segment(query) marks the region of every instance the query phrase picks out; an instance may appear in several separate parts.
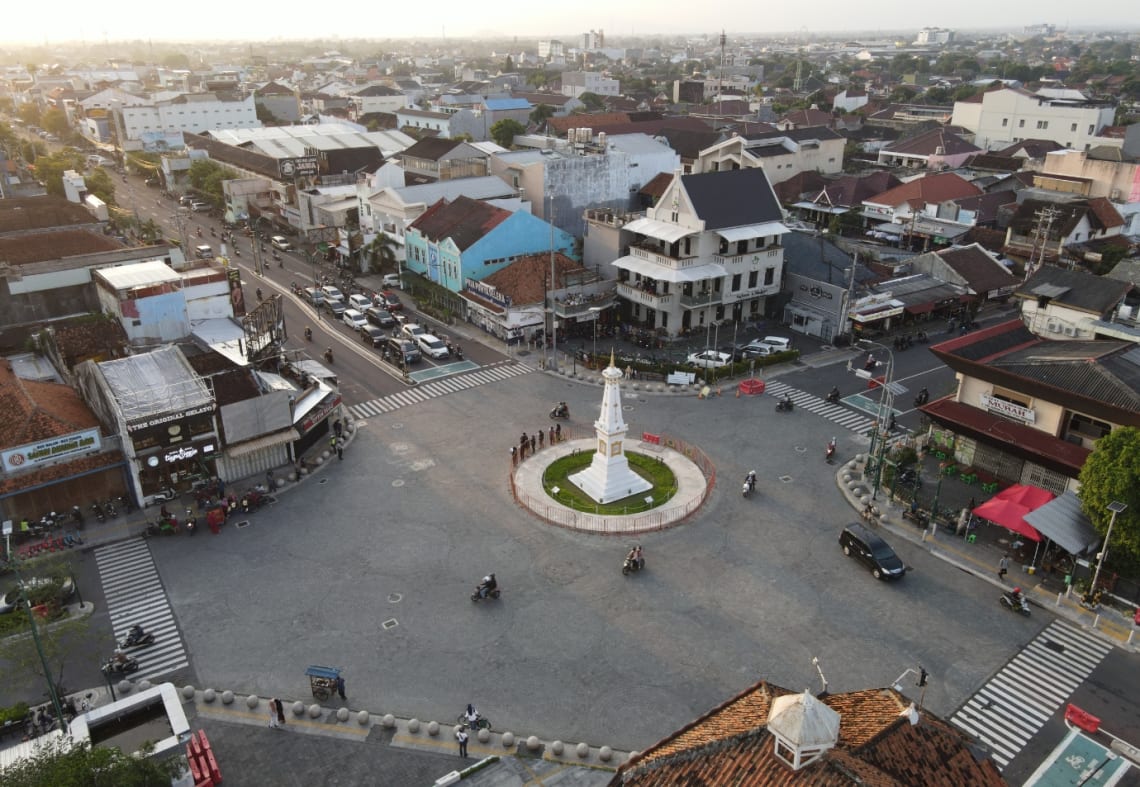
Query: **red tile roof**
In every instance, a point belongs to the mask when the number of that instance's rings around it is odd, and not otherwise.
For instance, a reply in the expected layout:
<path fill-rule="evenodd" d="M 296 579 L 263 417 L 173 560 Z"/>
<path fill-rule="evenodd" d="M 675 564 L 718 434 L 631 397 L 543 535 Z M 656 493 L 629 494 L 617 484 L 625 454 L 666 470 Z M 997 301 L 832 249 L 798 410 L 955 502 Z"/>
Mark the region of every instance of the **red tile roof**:
<path fill-rule="evenodd" d="M 491 230 L 511 216 L 510 212 L 480 200 L 475 200 L 465 196 L 461 196 L 449 203 L 444 198 L 430 207 L 410 225 L 431 241 L 437 242 L 450 238 L 462 252 L 483 237 Z"/>
<path fill-rule="evenodd" d="M 978 195 L 983 193 L 981 189 L 954 173 L 932 173 L 925 176 L 908 182 L 863 201 L 871 203 L 896 207 L 907 204 L 917 207 L 926 204 L 938 204 L 962 197 Z"/>
<path fill-rule="evenodd" d="M 680 785 L 698 787 L 768 787 L 772 785 L 859 785 L 957 787 L 964 784 L 999 787 L 1006 784 L 991 759 L 975 759 L 963 734 L 925 711 L 909 714 L 910 701 L 890 688 L 819 696 L 818 701 L 838 713 L 840 721 L 837 744 L 812 763 L 796 771 L 774 755 L 774 738 L 768 727 L 769 714 L 776 698 L 794 693 L 762 680 L 653 746 L 620 768 L 609 787 Z"/>
<path fill-rule="evenodd" d="M 565 136 L 569 128 L 597 128 L 603 126 L 607 127 L 631 122 L 628 112 L 617 112 L 615 113 L 593 114 L 574 114 L 563 117 L 554 117 L 548 118 L 547 123 L 548 130 L 558 136 Z"/>
<path fill-rule="evenodd" d="M 15 265 L 27 264 L 121 249 L 125 246 L 113 238 L 87 230 L 63 230 L 15 235 L 0 238 L 0 261 Z"/>
<path fill-rule="evenodd" d="M 98 419 L 73 388 L 59 383 L 18 379 L 12 369 L 9 361 L 0 361 L 0 447 L 5 449 L 100 426 Z"/>
<path fill-rule="evenodd" d="M 42 197 L 12 198 L 0 200 L 0 235 L 14 232 L 36 230 L 73 225 L 94 225 L 99 224 L 85 208 L 59 197 L 41 196 Z"/>
<path fill-rule="evenodd" d="M 947 128 L 934 128 L 906 139 L 900 140 L 885 147 L 884 151 L 888 153 L 931 156 L 936 155 L 945 155 L 949 156 L 980 152 L 982 149 L 968 142 Z"/>
<path fill-rule="evenodd" d="M 120 321 L 107 315 L 85 315 L 52 324 L 50 328 L 52 339 L 65 368 L 69 370 L 79 363 L 88 360 L 102 361 L 125 357 L 128 353 L 129 340 Z"/>
<path fill-rule="evenodd" d="M 506 267 L 486 277 L 483 281 L 493 286 L 502 294 L 510 297 L 515 305 L 521 305 L 542 302 L 551 266 L 551 260 L 549 252 L 522 257 Z M 586 272 L 586 268 L 560 252 L 554 252 L 554 260 L 556 284 L 554 289 L 564 289 L 567 285 L 566 280 L 567 274 L 582 274 Z"/>

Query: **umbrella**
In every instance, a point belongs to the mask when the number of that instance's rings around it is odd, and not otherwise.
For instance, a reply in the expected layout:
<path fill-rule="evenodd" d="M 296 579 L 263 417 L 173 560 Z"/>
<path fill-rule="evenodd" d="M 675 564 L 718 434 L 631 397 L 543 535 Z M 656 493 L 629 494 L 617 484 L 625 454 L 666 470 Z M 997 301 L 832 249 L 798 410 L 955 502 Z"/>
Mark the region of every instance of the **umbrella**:
<path fill-rule="evenodd" d="M 1008 487 L 996 495 L 994 499 L 1013 502 L 1026 507 L 1031 511 L 1041 507 L 1055 498 L 1055 494 L 1039 487 L 1018 484 Z"/>
<path fill-rule="evenodd" d="M 1000 499 L 996 497 L 974 508 L 972 512 L 977 516 L 995 523 L 1007 529 L 1018 533 L 1033 541 L 1038 542 L 1042 540 L 1041 534 L 1034 528 L 1024 521 L 1024 516 L 1034 510 L 1023 504 L 1013 501 Z"/>

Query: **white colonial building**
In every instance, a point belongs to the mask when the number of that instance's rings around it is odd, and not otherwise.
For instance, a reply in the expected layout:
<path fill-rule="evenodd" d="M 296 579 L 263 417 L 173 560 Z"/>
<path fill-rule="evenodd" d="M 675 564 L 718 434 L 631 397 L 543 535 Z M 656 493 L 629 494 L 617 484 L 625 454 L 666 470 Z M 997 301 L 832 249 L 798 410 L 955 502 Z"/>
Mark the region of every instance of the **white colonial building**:
<path fill-rule="evenodd" d="M 126 140 L 140 140 L 150 137 L 183 132 L 201 133 L 212 129 L 245 128 L 260 128 L 262 124 L 257 117 L 255 99 L 253 93 L 244 98 L 230 97 L 212 93 L 183 93 L 156 99 L 146 105 L 126 105 L 115 108 L 121 119 L 120 129 Z"/>

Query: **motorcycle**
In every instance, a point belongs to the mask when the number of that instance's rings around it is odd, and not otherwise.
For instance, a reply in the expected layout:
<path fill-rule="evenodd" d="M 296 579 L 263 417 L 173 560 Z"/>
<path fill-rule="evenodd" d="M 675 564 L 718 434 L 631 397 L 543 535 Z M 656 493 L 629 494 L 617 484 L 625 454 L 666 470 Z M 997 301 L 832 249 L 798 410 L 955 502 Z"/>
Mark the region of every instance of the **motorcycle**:
<path fill-rule="evenodd" d="M 455 349 L 454 351 L 455 355 L 458 360 L 464 360 L 464 354 L 461 347 L 459 345 L 455 345 Z"/>
<path fill-rule="evenodd" d="M 922 388 L 914 400 L 914 406 L 917 408 L 926 404 L 929 399 L 929 394 L 926 388 Z"/>
<path fill-rule="evenodd" d="M 865 371 L 871 371 L 875 369 L 878 365 L 878 361 L 875 360 L 873 356 L 868 356 L 868 357 L 863 367 Z"/>
<path fill-rule="evenodd" d="M 174 500 L 178 495 L 173 489 L 165 488 L 154 494 L 152 502 L 153 504 L 169 502 Z"/>
<path fill-rule="evenodd" d="M 500 588 L 496 587 L 484 593 L 482 585 L 477 585 L 471 597 L 472 602 L 476 602 L 487 599 L 499 599 L 501 594 Z"/>
<path fill-rule="evenodd" d="M 742 496 L 745 498 L 749 498 L 754 491 L 756 483 L 755 482 L 755 473 L 750 473 L 744 480 L 742 487 Z"/>
<path fill-rule="evenodd" d="M 308 341 L 312 341 L 313 334 L 311 328 L 306 327 L 304 331 L 304 338 Z"/>
<path fill-rule="evenodd" d="M 550 410 L 549 417 L 552 419 L 569 419 L 569 410 L 568 405 L 564 402 L 559 402 L 555 407 Z"/>
<path fill-rule="evenodd" d="M 109 497 L 103 507 L 107 517 L 114 518 L 118 516 L 118 512 L 111 499 Z"/>
<path fill-rule="evenodd" d="M 833 464 L 836 450 L 836 442 L 834 438 L 828 443 L 825 458 L 828 464 Z"/>
<path fill-rule="evenodd" d="M 189 535 L 192 536 L 197 532 L 196 523 L 196 518 L 194 517 L 192 509 L 188 508 L 187 507 L 186 512 L 185 524 Z"/>
<path fill-rule="evenodd" d="M 261 289 L 257 288 L 255 292 L 256 297 L 258 302 L 264 301 L 263 300 L 263 294 Z"/>
<path fill-rule="evenodd" d="M 777 412 L 792 412 L 794 409 L 794 403 L 790 398 L 786 398 L 777 402 L 776 409 Z"/>
<path fill-rule="evenodd" d="M 645 568 L 645 562 L 644 558 L 638 559 L 632 558 L 627 556 L 623 561 L 622 574 L 626 575 L 639 572 Z"/>
<path fill-rule="evenodd" d="M 94 501 L 90 507 L 92 512 L 100 523 L 105 522 L 105 515 L 98 501 Z"/>
<path fill-rule="evenodd" d="M 899 473 L 898 479 L 899 483 L 918 488 L 922 487 L 921 475 L 913 468 L 906 468 Z"/>
<path fill-rule="evenodd" d="M 243 513 L 250 513 L 259 509 L 269 502 L 269 496 L 256 488 L 246 493 L 242 498 L 240 502 L 240 507 Z"/>
<path fill-rule="evenodd" d="M 84 526 L 84 519 L 82 511 L 78 505 L 74 505 L 72 511 L 72 517 L 77 529 L 82 529 Z"/>
<path fill-rule="evenodd" d="M 124 660 L 120 661 L 114 658 L 109 659 L 103 664 L 101 668 L 105 675 L 124 675 L 132 673 L 139 669 L 139 664 L 138 660 L 131 656 L 127 656 Z"/>
<path fill-rule="evenodd" d="M 1002 606 L 1012 611 L 1015 611 L 1024 616 L 1030 616 L 1031 611 L 1027 601 L 1023 594 L 1014 595 L 1011 591 L 1003 594 L 999 600 Z"/>
<path fill-rule="evenodd" d="M 838 404 L 840 399 L 840 393 L 838 388 L 833 388 L 828 394 L 826 398 L 826 402 L 833 404 Z"/>
<path fill-rule="evenodd" d="M 333 362 L 333 352 L 331 348 L 327 348 L 323 355 L 324 358 L 327 363 L 332 364 Z"/>
<path fill-rule="evenodd" d="M 117 499 L 119 507 L 125 514 L 131 513 L 134 509 L 134 505 L 130 497 L 121 494 Z"/>
<path fill-rule="evenodd" d="M 126 637 L 118 642 L 118 649 L 123 650 L 134 648 L 140 648 L 148 646 L 155 642 L 155 635 L 151 632 L 145 632 L 141 626 L 136 624 L 129 631 Z"/>

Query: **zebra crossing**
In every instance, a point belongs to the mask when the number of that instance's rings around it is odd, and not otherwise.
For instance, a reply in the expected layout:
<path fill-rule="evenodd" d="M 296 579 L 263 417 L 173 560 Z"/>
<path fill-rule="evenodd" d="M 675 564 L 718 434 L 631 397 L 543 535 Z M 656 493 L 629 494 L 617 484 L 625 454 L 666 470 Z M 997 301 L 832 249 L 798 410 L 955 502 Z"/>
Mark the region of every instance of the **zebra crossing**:
<path fill-rule="evenodd" d="M 824 399 L 792 387 L 773 379 L 765 384 L 765 393 L 781 398 L 787 393 L 797 408 L 806 410 L 829 420 L 856 433 L 865 434 L 871 430 L 874 424 L 874 419 L 861 414 L 846 407 L 828 402 Z"/>
<path fill-rule="evenodd" d="M 957 710 L 951 717 L 951 723 L 973 736 L 988 748 L 1000 768 L 1006 767 L 1028 742 L 1066 701 L 1073 692 L 1092 672 L 1111 649 L 1110 645 L 1060 621 L 1056 621 L 1043 631 Z"/>
<path fill-rule="evenodd" d="M 367 418 L 394 411 L 424 401 L 486 384 L 497 382 L 534 371 L 533 367 L 518 362 L 504 361 L 483 367 L 471 372 L 443 378 L 359 404 L 349 406 L 348 410 L 356 418 Z"/>
<path fill-rule="evenodd" d="M 97 549 L 95 554 L 114 635 L 117 641 L 123 639 L 133 625 L 138 624 L 155 636 L 155 643 L 147 647 L 129 650 L 128 654 L 138 659 L 140 666 L 138 671 L 129 675 L 130 680 L 150 679 L 189 667 L 189 658 L 146 540 L 138 538 Z"/>

